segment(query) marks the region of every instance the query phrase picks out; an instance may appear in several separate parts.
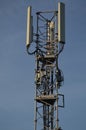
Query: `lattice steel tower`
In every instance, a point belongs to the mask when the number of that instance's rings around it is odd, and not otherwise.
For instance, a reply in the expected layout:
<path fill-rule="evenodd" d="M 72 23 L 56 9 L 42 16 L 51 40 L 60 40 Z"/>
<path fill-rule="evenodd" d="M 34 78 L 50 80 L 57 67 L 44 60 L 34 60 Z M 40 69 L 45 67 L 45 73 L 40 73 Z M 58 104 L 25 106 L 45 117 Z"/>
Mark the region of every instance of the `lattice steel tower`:
<path fill-rule="evenodd" d="M 34 126 L 34 130 L 61 130 L 61 128 L 59 126 L 58 111 L 58 107 L 64 107 L 64 95 L 59 93 L 59 90 L 62 85 L 63 80 L 64 82 L 64 77 L 62 72 L 60 68 L 59 69 L 58 60 L 59 54 L 61 53 L 64 47 L 65 39 L 65 7 L 64 3 L 60 3 L 59 1 L 58 6 L 58 10 L 52 11 L 42 11 L 36 12 L 37 19 L 36 24 L 37 22 L 36 29 L 36 33 L 33 34 L 32 24 L 31 7 L 28 7 L 27 24 L 27 34 L 26 45 L 28 54 L 34 54 L 35 56 L 36 61 L 35 76 L 35 109 Z M 32 52 L 30 52 L 30 45 L 35 45 L 35 50 Z M 60 97 L 62 99 L 59 101 Z"/>

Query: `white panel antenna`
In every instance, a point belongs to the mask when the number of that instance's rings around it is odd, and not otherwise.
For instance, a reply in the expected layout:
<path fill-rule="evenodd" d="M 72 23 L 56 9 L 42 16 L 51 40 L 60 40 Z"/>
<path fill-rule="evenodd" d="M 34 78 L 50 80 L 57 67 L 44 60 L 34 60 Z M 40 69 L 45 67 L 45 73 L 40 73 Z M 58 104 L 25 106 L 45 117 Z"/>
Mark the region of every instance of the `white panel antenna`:
<path fill-rule="evenodd" d="M 31 16 L 31 12 L 32 8 L 30 5 L 27 10 L 27 27 L 26 40 L 26 46 L 28 49 L 33 40 L 33 25 L 32 27 L 33 17 Z"/>
<path fill-rule="evenodd" d="M 65 43 L 65 4 L 60 2 L 58 4 L 58 42 L 63 43 Z"/>

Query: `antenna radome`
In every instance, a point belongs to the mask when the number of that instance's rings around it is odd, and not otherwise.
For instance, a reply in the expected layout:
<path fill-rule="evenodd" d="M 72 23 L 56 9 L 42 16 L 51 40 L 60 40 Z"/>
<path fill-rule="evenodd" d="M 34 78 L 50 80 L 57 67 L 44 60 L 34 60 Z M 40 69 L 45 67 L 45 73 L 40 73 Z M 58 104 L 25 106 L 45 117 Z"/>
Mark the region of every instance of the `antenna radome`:
<path fill-rule="evenodd" d="M 65 4 L 60 2 L 58 4 L 58 42 L 63 43 L 65 43 Z"/>
<path fill-rule="evenodd" d="M 33 36 L 32 31 L 33 33 L 32 29 L 33 31 L 32 27 L 32 23 L 33 19 L 32 21 L 33 17 L 31 15 L 32 7 L 30 5 L 27 9 L 27 27 L 26 40 L 26 47 L 28 48 L 32 42 L 33 38 L 32 38 Z"/>

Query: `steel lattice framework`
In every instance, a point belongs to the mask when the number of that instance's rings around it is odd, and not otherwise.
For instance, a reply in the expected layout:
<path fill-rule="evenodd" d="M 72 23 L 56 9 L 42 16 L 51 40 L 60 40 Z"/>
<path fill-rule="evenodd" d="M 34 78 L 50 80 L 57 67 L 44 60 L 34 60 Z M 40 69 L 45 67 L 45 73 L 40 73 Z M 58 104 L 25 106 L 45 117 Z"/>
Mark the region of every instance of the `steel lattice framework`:
<path fill-rule="evenodd" d="M 64 108 L 64 95 L 60 93 L 59 92 L 60 87 L 61 87 L 64 80 L 64 77 L 62 72 L 59 66 L 58 62 L 59 54 L 63 51 L 64 47 L 65 39 L 65 7 L 64 3 L 60 3 L 59 1 L 58 6 L 58 10 L 60 11 L 46 11 L 42 12 L 42 11 L 36 13 L 37 18 L 36 25 L 36 33 L 32 34 L 33 33 L 32 24 L 31 7 L 28 7 L 27 24 L 27 33 L 26 42 L 27 50 L 28 54 L 34 54 L 35 56 L 36 65 L 35 68 L 35 109 L 34 126 L 34 130 L 61 130 L 61 127 L 59 126 L 58 109 L 60 107 Z M 34 43 L 33 45 L 36 45 L 35 48 L 35 49 L 32 53 L 29 48 L 32 43 Z M 34 39 L 32 39 L 32 37 L 34 34 Z M 35 47 L 34 46 L 31 48 L 33 49 Z"/>
<path fill-rule="evenodd" d="M 56 11 L 48 11 L 44 12 L 38 12 L 36 13 L 37 17 L 37 31 L 35 35 L 36 37 L 35 44 L 36 42 L 36 47 L 35 56 L 36 60 L 35 79 L 36 88 L 35 86 L 36 93 L 35 96 L 35 117 L 34 122 L 35 120 L 35 125 L 34 130 L 58 130 L 60 129 L 59 125 L 58 112 L 58 107 L 64 107 L 64 96 L 63 94 L 59 94 L 59 91 L 58 91 L 61 86 L 64 79 L 62 72 L 59 68 L 58 63 L 58 58 L 60 53 L 62 52 L 64 45 L 63 43 L 59 43 L 58 40 L 57 25 L 57 18 L 58 12 Z M 62 99 L 62 105 L 60 104 L 59 106 L 59 100 L 60 96 Z"/>

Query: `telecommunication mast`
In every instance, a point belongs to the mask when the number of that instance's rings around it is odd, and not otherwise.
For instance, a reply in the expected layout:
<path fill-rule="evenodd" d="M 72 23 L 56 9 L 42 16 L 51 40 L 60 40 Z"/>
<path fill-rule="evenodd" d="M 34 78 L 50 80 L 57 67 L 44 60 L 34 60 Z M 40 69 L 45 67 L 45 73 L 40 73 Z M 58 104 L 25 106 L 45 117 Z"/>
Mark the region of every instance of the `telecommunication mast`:
<path fill-rule="evenodd" d="M 32 7 L 30 6 L 28 7 L 27 12 L 27 27 L 26 46 L 28 54 L 33 55 L 35 55 L 36 66 L 35 67 L 35 104 L 34 123 L 34 130 L 61 130 L 61 128 L 59 125 L 58 108 L 60 107 L 64 108 L 64 95 L 60 93 L 59 92 L 60 87 L 61 87 L 64 80 L 64 77 L 62 71 L 59 66 L 58 61 L 59 54 L 61 53 L 64 47 L 65 41 L 65 4 L 61 2 L 59 2 L 58 5 L 58 10 L 52 11 L 42 11 L 36 12 L 36 33 L 33 33 L 33 19 L 31 11 L 32 11 Z M 32 46 L 35 45 L 35 47 L 33 51 L 31 53 L 30 48 Z"/>

